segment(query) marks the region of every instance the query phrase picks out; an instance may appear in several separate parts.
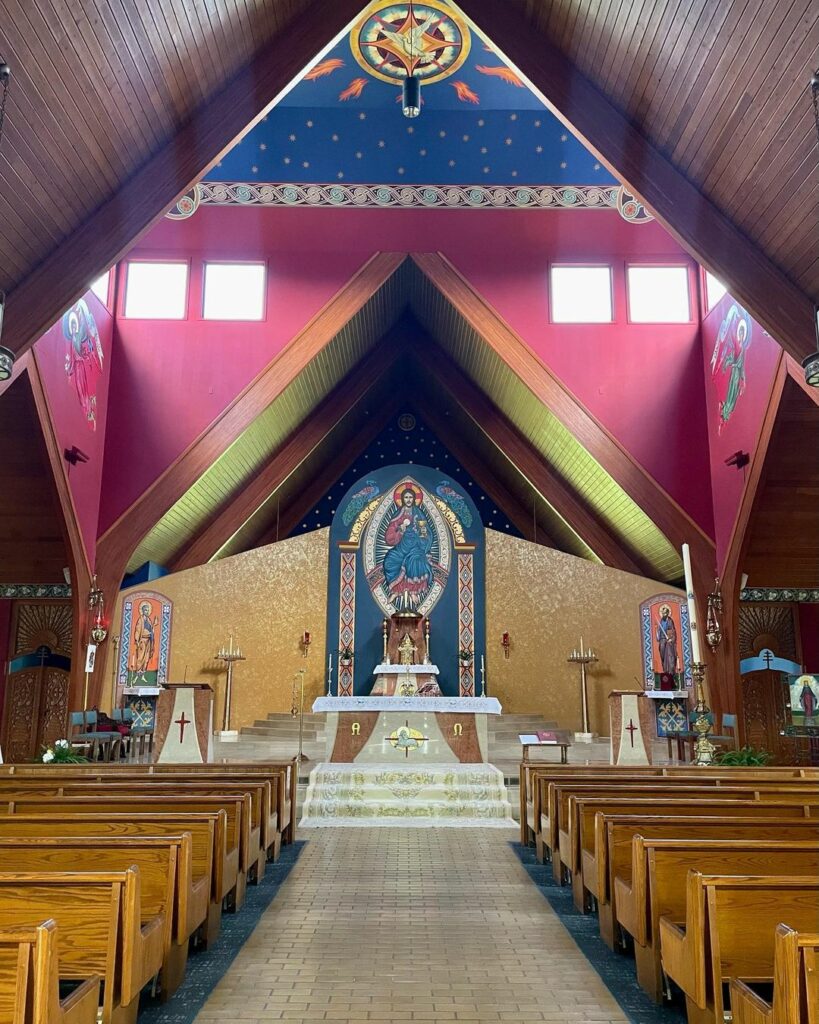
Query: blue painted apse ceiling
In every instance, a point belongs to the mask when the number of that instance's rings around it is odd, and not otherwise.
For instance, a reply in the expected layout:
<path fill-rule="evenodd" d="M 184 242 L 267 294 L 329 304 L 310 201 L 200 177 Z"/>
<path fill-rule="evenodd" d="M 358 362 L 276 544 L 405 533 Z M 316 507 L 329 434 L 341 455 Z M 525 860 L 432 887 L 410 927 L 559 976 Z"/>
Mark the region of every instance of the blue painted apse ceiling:
<path fill-rule="evenodd" d="M 444 0 L 409 5 L 378 1 L 367 8 L 353 28 L 207 175 L 205 181 L 318 183 L 369 183 L 459 185 L 617 185 L 616 181 L 542 103 L 486 40 L 476 34 Z M 421 114 L 415 119 L 404 118 L 401 107 L 401 82 L 411 70 L 421 81 Z"/>
<path fill-rule="evenodd" d="M 386 465 L 403 464 L 428 466 L 443 473 L 468 492 L 477 507 L 484 526 L 517 537 L 522 536 L 502 511 L 482 489 L 472 476 L 468 474 L 437 437 L 416 414 L 406 411 L 398 420 L 405 426 L 415 421 L 411 429 L 402 429 L 397 420 L 386 427 L 365 451 L 341 473 L 318 506 L 310 510 L 292 532 L 293 536 L 331 525 L 336 509 L 353 482 Z"/>

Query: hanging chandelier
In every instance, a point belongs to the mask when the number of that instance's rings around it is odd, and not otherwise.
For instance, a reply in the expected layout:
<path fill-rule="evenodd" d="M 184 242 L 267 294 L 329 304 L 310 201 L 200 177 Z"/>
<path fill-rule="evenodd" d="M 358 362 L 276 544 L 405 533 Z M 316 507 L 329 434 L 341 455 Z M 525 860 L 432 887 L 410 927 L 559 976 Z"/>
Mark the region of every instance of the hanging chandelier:
<path fill-rule="evenodd" d="M 0 60 L 0 113 L 0 146 L 2 142 L 3 126 L 4 121 L 6 101 L 11 74 L 10 66 L 4 61 Z M 11 376 L 14 360 L 14 352 L 0 344 L 0 381 L 8 380 Z M 2 338 L 3 321 L 5 309 L 6 295 L 4 290 L 0 288 L 0 342 Z"/>

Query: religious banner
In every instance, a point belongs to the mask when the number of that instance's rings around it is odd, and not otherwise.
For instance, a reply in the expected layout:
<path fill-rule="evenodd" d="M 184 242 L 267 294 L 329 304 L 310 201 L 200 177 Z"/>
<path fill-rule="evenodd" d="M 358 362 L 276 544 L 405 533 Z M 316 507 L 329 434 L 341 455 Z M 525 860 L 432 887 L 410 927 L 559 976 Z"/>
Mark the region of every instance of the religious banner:
<path fill-rule="evenodd" d="M 687 603 L 684 596 L 671 593 L 662 593 L 648 599 L 640 604 L 640 619 L 643 660 L 643 684 L 646 691 L 679 691 L 693 686 L 691 641 Z"/>
<path fill-rule="evenodd" d="M 387 635 L 393 650 L 396 630 L 422 629 L 423 644 L 416 644 L 418 662 L 423 662 L 437 681 L 434 691 L 450 696 L 475 695 L 475 661 L 484 651 L 484 530 L 477 508 L 465 490 L 437 470 L 412 464 L 382 467 L 355 483 L 340 502 L 331 527 L 328 616 L 328 639 L 332 664 L 338 666 L 331 693 L 338 696 L 369 695 L 376 684 L 376 667 L 381 680 L 396 673 L 396 665 L 385 665 Z"/>
<path fill-rule="evenodd" d="M 819 736 L 819 676 L 807 674 L 785 676 L 785 681 L 789 688 L 790 724 L 786 731 L 790 735 L 798 735 Z"/>
<path fill-rule="evenodd" d="M 172 602 L 161 594 L 151 591 L 138 591 L 128 595 L 123 599 L 119 661 L 117 681 L 120 687 L 157 687 L 167 684 L 172 614 Z"/>

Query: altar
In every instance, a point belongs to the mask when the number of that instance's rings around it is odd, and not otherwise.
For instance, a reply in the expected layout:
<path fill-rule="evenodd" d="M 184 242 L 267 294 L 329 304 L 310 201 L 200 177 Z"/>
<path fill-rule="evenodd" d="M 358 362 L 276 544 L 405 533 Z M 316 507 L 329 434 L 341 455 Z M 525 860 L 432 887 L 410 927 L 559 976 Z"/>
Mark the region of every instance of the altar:
<path fill-rule="evenodd" d="M 503 713 L 499 700 L 491 697 L 445 697 L 401 696 L 383 697 L 371 696 L 320 697 L 313 703 L 312 712 L 326 713 L 326 761 L 330 763 L 383 764 L 479 764 L 488 762 L 488 716 Z"/>

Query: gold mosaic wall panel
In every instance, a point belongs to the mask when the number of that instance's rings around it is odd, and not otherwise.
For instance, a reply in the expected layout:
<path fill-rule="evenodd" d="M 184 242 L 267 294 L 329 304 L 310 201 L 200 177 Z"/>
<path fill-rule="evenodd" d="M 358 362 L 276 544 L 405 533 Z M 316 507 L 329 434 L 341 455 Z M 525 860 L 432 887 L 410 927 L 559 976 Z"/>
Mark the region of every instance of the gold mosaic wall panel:
<path fill-rule="evenodd" d="M 609 735 L 607 697 L 610 690 L 638 688 L 641 675 L 639 604 L 657 592 L 677 592 L 663 583 L 594 564 L 586 560 L 487 529 L 486 538 L 487 691 L 499 699 L 506 713 L 539 713 L 562 728 L 579 731 L 581 724 L 579 667 L 565 661 L 582 636 L 601 660 L 589 671 L 588 688 L 592 730 L 602 735 Z M 508 630 L 511 640 L 510 657 L 504 660 L 500 637 Z"/>

